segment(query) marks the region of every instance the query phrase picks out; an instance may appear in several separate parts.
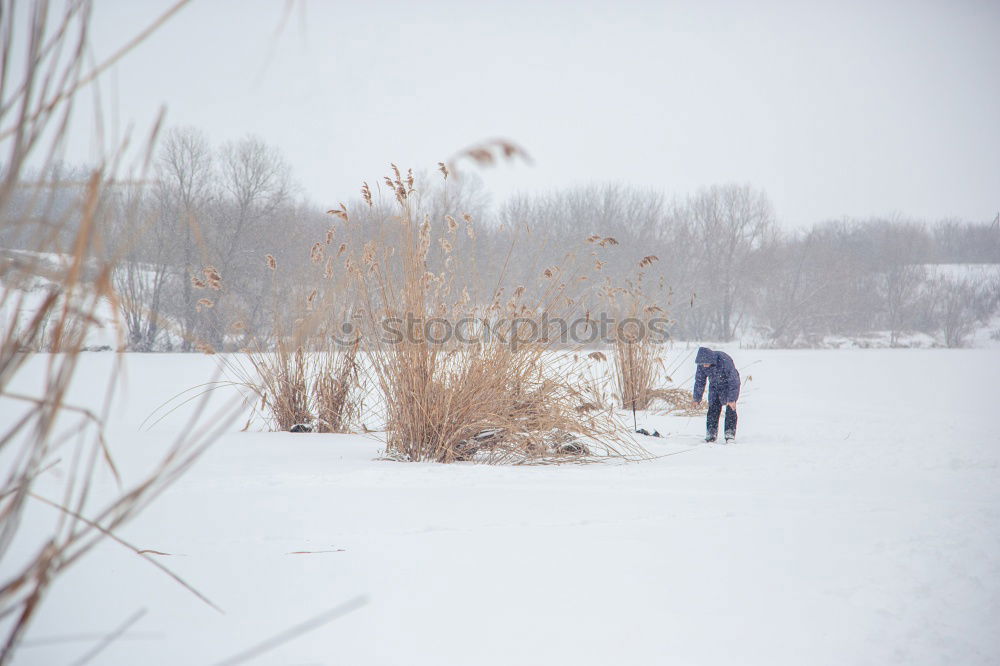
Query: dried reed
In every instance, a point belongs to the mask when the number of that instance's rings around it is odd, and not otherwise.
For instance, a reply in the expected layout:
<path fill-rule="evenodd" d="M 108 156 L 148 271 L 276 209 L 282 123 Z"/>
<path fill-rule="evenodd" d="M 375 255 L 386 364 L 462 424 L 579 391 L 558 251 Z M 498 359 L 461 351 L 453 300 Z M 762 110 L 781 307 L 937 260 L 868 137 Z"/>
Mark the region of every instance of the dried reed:
<path fill-rule="evenodd" d="M 270 271 L 272 282 L 272 320 L 270 330 L 246 333 L 247 344 L 239 353 L 219 356 L 219 363 L 230 382 L 248 391 L 253 396 L 256 410 L 271 430 L 288 431 L 298 426 L 302 430 L 328 433 L 351 432 L 360 420 L 360 410 L 365 394 L 362 386 L 357 340 L 338 340 L 335 323 L 346 321 L 349 313 L 350 291 L 340 278 L 345 274 L 335 269 L 333 258 L 325 256 L 325 244 L 317 242 L 308 249 L 308 261 L 301 264 L 310 272 L 296 274 L 288 283 L 282 282 L 283 270 L 272 255 L 266 255 L 265 270 Z M 342 203 L 340 208 L 329 212 L 347 222 L 347 209 Z M 327 239 L 332 241 L 332 232 L 327 232 Z"/>
<path fill-rule="evenodd" d="M 650 394 L 651 401 L 664 405 L 664 411 L 682 416 L 701 416 L 707 412 L 707 406 L 704 402 L 699 405 L 695 405 L 692 400 L 692 394 L 690 390 L 675 387 L 654 389 Z"/>
<path fill-rule="evenodd" d="M 113 56 L 87 70 L 91 2 L 83 0 L 52 11 L 47 1 L 29 3 L 15 13 L 15 1 L 5 0 L 0 8 L 0 68 L 8 85 L 0 86 L 0 143 L 7 155 L 0 183 L 0 220 L 6 232 L 15 233 L 34 250 L 0 263 L 0 311 L 14 314 L 0 326 L 0 400 L 22 407 L 19 418 L 0 426 L 0 450 L 8 464 L 0 481 L 0 568 L 5 574 L 0 586 L 0 665 L 11 663 L 23 635 L 51 588 L 69 568 L 105 538 L 133 551 L 211 605 L 203 595 L 140 549 L 117 536 L 117 530 L 144 509 L 195 460 L 229 419 L 214 418 L 216 429 L 202 429 L 195 418 L 189 425 L 188 436 L 177 441 L 148 475 L 127 486 L 103 437 L 102 423 L 110 406 L 117 373 L 109 376 L 103 410 L 91 411 L 66 402 L 88 334 L 100 325 L 98 313 L 105 304 L 118 305 L 112 277 L 114 259 L 106 259 L 95 218 L 104 192 L 115 175 L 110 165 L 94 168 L 83 183 L 67 183 L 54 176 L 41 183 L 25 183 L 25 165 L 36 158 L 44 164 L 41 174 L 48 174 L 69 126 L 73 99 L 79 91 L 140 42 L 185 3 L 179 2 Z M 32 556 L 11 561 L 11 545 L 22 532 L 24 511 L 29 502 L 38 502 L 59 512 L 60 519 L 38 543 Z M 103 505 L 92 494 L 95 477 L 104 466 L 119 483 L 119 492 Z M 57 433 L 56 424 L 70 418 L 80 419 L 73 434 L 81 436 L 78 454 L 61 457 L 67 438 Z M 31 396 L 11 388 L 28 367 L 41 375 L 42 390 Z M 37 492 L 39 477 L 56 468 L 62 473 L 56 501 Z M 79 195 L 57 215 L 52 192 L 72 186 Z M 44 347 L 57 352 L 42 359 L 30 352 Z M 41 294 L 31 292 L 37 284 L 48 285 Z"/>
<path fill-rule="evenodd" d="M 624 287 L 615 288 L 606 285 L 604 293 L 611 311 L 615 313 L 617 322 L 612 343 L 612 352 L 614 359 L 614 375 L 621 407 L 630 410 L 644 410 L 649 408 L 655 397 L 655 391 L 665 378 L 660 332 L 653 326 L 655 319 L 665 321 L 666 311 L 644 291 L 642 269 L 658 259 L 654 256 L 646 256 L 638 264 L 639 272 L 635 280 L 629 280 Z"/>
<path fill-rule="evenodd" d="M 305 354 L 301 346 L 292 348 L 280 342 L 273 351 L 246 352 L 246 358 L 257 378 L 252 387 L 260 396 L 262 410 L 270 414 L 276 429 L 284 431 L 290 430 L 295 425 L 312 423 L 313 417 L 309 403 Z"/>
<path fill-rule="evenodd" d="M 313 391 L 317 431 L 331 433 L 346 432 L 361 418 L 360 409 L 361 403 L 355 396 L 359 388 L 358 344 L 354 344 L 347 349 L 328 350 L 318 359 Z"/>

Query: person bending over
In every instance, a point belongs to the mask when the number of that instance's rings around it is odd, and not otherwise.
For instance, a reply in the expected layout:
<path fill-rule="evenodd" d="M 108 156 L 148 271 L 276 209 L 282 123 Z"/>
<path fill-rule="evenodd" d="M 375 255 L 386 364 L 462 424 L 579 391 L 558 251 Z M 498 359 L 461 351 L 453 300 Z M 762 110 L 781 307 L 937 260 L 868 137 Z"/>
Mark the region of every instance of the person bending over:
<path fill-rule="evenodd" d="M 709 384 L 706 442 L 715 442 L 717 438 L 721 409 L 725 404 L 726 410 L 724 429 L 726 443 L 735 441 L 737 421 L 736 403 L 740 393 L 740 376 L 731 357 L 724 352 L 712 350 L 706 347 L 699 347 L 695 360 L 697 367 L 693 395 L 695 405 L 700 405 L 707 380 Z"/>

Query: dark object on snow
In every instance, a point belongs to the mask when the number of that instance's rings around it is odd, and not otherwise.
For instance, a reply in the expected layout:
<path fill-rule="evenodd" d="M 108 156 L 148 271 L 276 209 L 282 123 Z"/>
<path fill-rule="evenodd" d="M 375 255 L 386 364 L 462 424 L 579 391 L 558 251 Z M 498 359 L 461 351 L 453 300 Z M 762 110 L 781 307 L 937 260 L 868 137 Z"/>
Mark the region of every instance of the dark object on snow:
<path fill-rule="evenodd" d="M 294 433 L 306 433 L 313 432 L 313 427 L 308 424 L 295 424 L 290 428 L 289 432 Z"/>
<path fill-rule="evenodd" d="M 561 445 L 557 451 L 562 454 L 577 455 L 585 455 L 589 454 L 589 451 L 585 445 L 579 442 L 574 441 Z"/>
<path fill-rule="evenodd" d="M 492 445 L 498 443 L 501 431 L 497 429 L 491 429 L 480 432 L 469 439 L 460 441 L 454 448 L 454 461 L 469 461 L 483 448 L 488 448 Z"/>
<path fill-rule="evenodd" d="M 708 409 L 706 420 L 707 442 L 715 441 L 718 434 L 718 427 L 722 406 L 726 405 L 725 434 L 727 440 L 734 438 L 737 425 L 737 412 L 727 405 L 738 400 L 740 392 L 740 377 L 732 359 L 728 354 L 705 347 L 699 347 L 696 357 L 697 369 L 693 394 L 695 402 L 700 402 L 704 393 L 706 380 L 709 384 Z"/>
<path fill-rule="evenodd" d="M 663 436 L 659 432 L 655 430 L 651 433 L 645 429 L 636 429 L 635 433 L 653 437 L 662 438 Z"/>
<path fill-rule="evenodd" d="M 453 450 L 454 460 L 458 462 L 464 462 L 472 460 L 472 459 L 478 451 L 480 447 L 468 440 L 462 440 L 456 444 Z"/>

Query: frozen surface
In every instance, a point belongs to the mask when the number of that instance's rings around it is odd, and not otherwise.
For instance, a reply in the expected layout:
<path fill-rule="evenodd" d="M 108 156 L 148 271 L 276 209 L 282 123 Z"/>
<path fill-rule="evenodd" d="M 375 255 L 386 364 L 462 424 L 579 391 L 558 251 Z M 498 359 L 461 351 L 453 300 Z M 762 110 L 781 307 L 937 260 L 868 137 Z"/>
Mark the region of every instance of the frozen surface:
<path fill-rule="evenodd" d="M 94 644 L 94 639 L 52 642 L 51 638 L 105 634 L 141 607 L 149 612 L 95 664 L 212 664 L 360 594 L 368 605 L 252 660 L 253 664 L 996 664 L 1000 659 L 1000 440 L 996 423 L 1000 351 L 990 350 L 733 351 L 747 385 L 741 398 L 739 443 L 731 447 L 699 444 L 704 425 L 697 419 L 640 414 L 640 425 L 669 433 L 665 440 L 646 440 L 653 454 L 676 454 L 645 463 L 523 468 L 393 463 L 374 460 L 382 444 L 375 437 L 241 433 L 237 422 L 187 475 L 122 534 L 139 546 L 169 553 L 160 559 L 226 611 L 217 613 L 134 554 L 106 542 L 64 577 L 49 595 L 16 664 L 68 664 Z M 202 356 L 128 355 L 126 383 L 109 428 L 110 446 L 130 479 L 185 425 L 180 411 L 147 432 L 137 427 L 152 409 L 179 391 L 210 378 L 212 362 Z M 77 399 L 91 402 L 115 356 L 85 354 Z M 52 510 L 35 504 L 28 517 L 28 533 L 47 522 Z M 0 421 L 10 417 L 14 406 L 0 403 Z"/>

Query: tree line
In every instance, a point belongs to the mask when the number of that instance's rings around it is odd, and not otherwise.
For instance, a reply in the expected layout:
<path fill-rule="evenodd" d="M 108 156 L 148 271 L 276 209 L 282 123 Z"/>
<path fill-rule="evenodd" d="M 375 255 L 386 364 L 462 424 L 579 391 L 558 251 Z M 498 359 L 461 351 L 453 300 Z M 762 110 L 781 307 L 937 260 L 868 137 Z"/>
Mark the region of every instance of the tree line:
<path fill-rule="evenodd" d="M 1000 229 L 987 223 L 948 221 L 930 225 L 898 217 L 832 220 L 793 232 L 779 227 L 767 193 L 745 184 L 713 185 L 686 196 L 670 196 L 663 190 L 608 184 L 515 196 L 494 205 L 482 181 L 472 172 L 446 180 L 437 173 L 418 174 L 422 210 L 432 225 L 464 225 L 446 252 L 433 247 L 428 262 L 462 261 L 471 297 L 487 302 L 500 284 L 514 289 L 572 253 L 595 264 L 604 280 L 621 283 L 637 279 L 637 262 L 651 255 L 659 260 L 643 266 L 641 279 L 674 320 L 670 334 L 677 340 L 748 340 L 772 346 L 817 346 L 830 336 L 856 337 L 881 332 L 895 345 L 909 332 L 924 332 L 945 346 L 963 346 L 976 328 L 988 324 L 1000 307 L 998 271 L 952 266 L 958 264 L 1000 264 Z M 319 206 L 301 197 L 280 150 L 253 136 L 213 148 L 206 136 L 194 128 L 177 128 L 165 134 L 147 178 L 107 188 L 96 217 L 102 225 L 103 252 L 121 260 L 114 277 L 128 350 L 236 349 L 274 329 L 276 321 L 294 318 L 297 306 L 306 305 L 319 274 L 326 273 L 325 289 L 340 291 L 346 304 L 351 298 L 349 283 L 332 275 L 375 240 L 390 253 L 394 240 L 370 200 L 387 194 L 375 183 L 343 205 Z M 85 184 L 85 171 L 62 168 L 39 174 L 22 186 L 11 209 L 16 216 L 57 219 L 69 212 Z M 18 224 L 0 227 L 0 248 L 31 247 Z M 582 241 L 594 233 L 614 241 L 597 253 Z M 324 265 L 314 266 L 319 244 Z"/>

